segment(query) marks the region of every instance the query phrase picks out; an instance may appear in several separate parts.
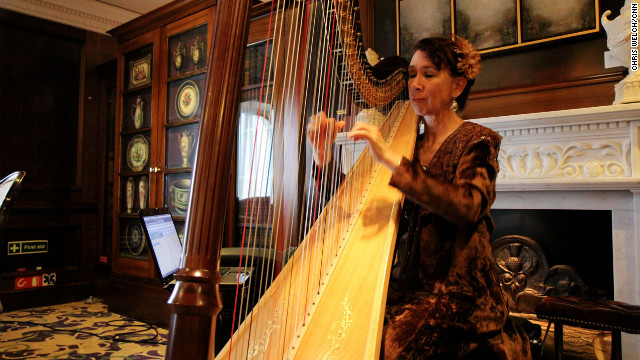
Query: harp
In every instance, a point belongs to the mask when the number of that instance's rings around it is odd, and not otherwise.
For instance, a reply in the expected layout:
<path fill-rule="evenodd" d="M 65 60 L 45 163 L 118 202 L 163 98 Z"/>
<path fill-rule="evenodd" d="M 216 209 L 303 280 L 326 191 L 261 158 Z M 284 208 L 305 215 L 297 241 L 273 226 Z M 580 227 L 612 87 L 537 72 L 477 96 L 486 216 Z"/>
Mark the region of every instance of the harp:
<path fill-rule="evenodd" d="M 273 188 L 293 188 L 294 196 L 286 197 L 283 191 L 274 191 L 273 210 L 269 210 L 273 230 L 268 251 L 276 252 L 278 262 L 270 263 L 268 286 L 254 307 L 249 308 L 240 300 L 243 322 L 237 323 L 229 342 L 216 354 L 214 348 L 215 318 L 221 303 L 218 291 L 220 254 L 230 198 L 229 192 L 237 122 L 237 104 L 243 55 L 246 43 L 250 1 L 246 0 L 218 1 L 207 83 L 207 90 L 185 233 L 182 267 L 175 275 L 177 282 L 169 301 L 171 315 L 166 358 L 171 359 L 374 359 L 379 355 L 387 287 L 403 195 L 388 186 L 391 173 L 374 162 L 365 150 L 335 189 L 326 189 L 335 180 L 315 178 L 305 157 L 305 122 L 309 115 L 320 110 L 332 115 L 356 116 L 355 109 L 380 109 L 386 120 L 380 127 L 392 149 L 406 157 L 412 154 L 416 131 L 416 117 L 408 103 L 393 102 L 406 86 L 402 68 L 377 78 L 376 70 L 366 62 L 360 42 L 359 23 L 356 19 L 357 2 L 340 0 L 272 2 L 273 57 L 283 56 L 284 69 L 274 76 L 276 86 L 281 92 L 269 101 L 281 109 L 277 118 L 283 125 L 274 131 L 273 152 Z M 253 247 L 249 233 L 246 248 L 239 267 L 249 266 Z M 326 204 L 316 205 L 328 193 L 334 194 Z M 292 257 L 282 256 L 284 251 L 297 247 Z M 321 56 L 312 49 L 324 49 Z M 294 159 L 291 167 L 284 159 Z"/>

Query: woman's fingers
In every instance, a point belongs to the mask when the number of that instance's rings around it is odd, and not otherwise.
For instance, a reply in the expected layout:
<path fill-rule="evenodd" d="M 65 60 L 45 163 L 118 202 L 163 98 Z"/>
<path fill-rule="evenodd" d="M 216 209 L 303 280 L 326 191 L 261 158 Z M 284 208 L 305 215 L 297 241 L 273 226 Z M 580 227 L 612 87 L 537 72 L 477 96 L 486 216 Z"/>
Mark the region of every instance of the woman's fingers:
<path fill-rule="evenodd" d="M 320 112 L 311 116 L 307 129 L 307 137 L 309 142 L 312 146 L 314 160 L 318 165 L 322 166 L 329 162 L 331 158 L 330 147 L 334 142 L 338 132 L 342 130 L 345 126 L 345 121 L 337 121 L 333 118 L 327 118 L 325 112 Z"/>
<path fill-rule="evenodd" d="M 312 144 L 319 144 L 323 143 L 332 144 L 334 141 L 337 135 L 345 126 L 345 121 L 337 121 L 333 118 L 327 118 L 323 111 L 311 116 L 307 131 L 307 136 Z"/>
<path fill-rule="evenodd" d="M 349 133 L 348 138 L 355 140 L 364 140 L 367 142 L 371 155 L 376 161 L 381 163 L 392 171 L 398 166 L 402 158 L 390 150 L 380 132 L 376 126 L 367 124 L 361 122 L 357 122 Z"/>
<path fill-rule="evenodd" d="M 355 140 L 365 140 L 369 142 L 375 139 L 379 133 L 379 131 L 377 127 L 360 122 L 356 122 L 351 130 L 348 134 L 348 138 Z M 379 137 L 381 138 L 381 134 Z"/>

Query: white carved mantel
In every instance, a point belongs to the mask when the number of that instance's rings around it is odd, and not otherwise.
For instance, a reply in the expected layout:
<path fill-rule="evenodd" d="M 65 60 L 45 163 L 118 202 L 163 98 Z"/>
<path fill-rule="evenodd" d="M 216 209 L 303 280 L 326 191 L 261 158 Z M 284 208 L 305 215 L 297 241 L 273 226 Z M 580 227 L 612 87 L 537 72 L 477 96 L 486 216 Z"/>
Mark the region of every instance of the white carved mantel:
<path fill-rule="evenodd" d="M 478 119 L 471 120 L 497 131 L 503 138 L 499 155 L 500 169 L 497 184 L 498 195 L 493 209 L 549 209 L 612 210 L 612 221 L 614 292 L 615 300 L 640 305 L 640 145 L 638 139 L 640 128 L 640 104 L 636 103 Z M 640 360 L 640 336 L 623 334 L 623 358 Z M 599 239 L 584 239 L 586 246 Z M 584 224 L 584 226 L 596 227 L 600 224 Z"/>

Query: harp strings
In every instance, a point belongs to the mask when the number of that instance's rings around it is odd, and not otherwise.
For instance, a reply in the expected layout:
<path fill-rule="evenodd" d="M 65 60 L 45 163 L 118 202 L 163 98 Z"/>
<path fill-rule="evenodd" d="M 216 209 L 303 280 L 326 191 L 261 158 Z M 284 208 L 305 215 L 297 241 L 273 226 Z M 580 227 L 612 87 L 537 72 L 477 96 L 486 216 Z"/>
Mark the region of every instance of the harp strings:
<path fill-rule="evenodd" d="M 255 133 L 252 152 L 247 199 L 243 223 L 238 270 L 238 274 L 245 273 L 246 267 L 253 268 L 256 254 L 256 246 L 259 223 L 269 222 L 273 215 L 269 209 L 267 213 L 266 220 L 257 216 L 263 216 L 263 208 L 269 205 L 261 194 L 266 194 L 270 184 L 270 175 L 273 170 L 271 159 L 273 155 L 273 144 L 269 138 L 269 133 L 261 130 L 261 119 L 267 119 L 271 122 L 275 121 L 272 116 L 273 104 L 269 101 L 262 101 L 262 99 L 268 99 L 272 97 L 272 87 L 264 84 L 270 84 L 272 80 L 273 57 L 268 55 L 272 50 L 273 43 L 271 37 L 274 14 L 274 0 L 271 7 L 268 33 L 258 100 L 258 107 L 255 119 Z M 254 284 L 254 277 L 250 276 L 247 282 L 240 283 L 240 276 L 238 276 L 236 284 L 230 339 L 230 348 L 236 352 L 243 349 L 246 344 L 241 344 L 234 346 L 232 342 L 237 320 L 238 324 L 250 311 L 250 301 L 253 288 L 257 285 L 260 292 L 266 287 L 265 277 L 258 278 L 259 284 Z M 258 176 L 254 176 L 256 157 L 257 152 L 266 152 L 267 156 L 258 156 L 259 160 L 264 162 L 267 158 L 268 166 L 257 166 L 263 172 Z M 262 262 L 260 274 L 269 274 L 272 270 L 268 263 Z M 259 184 L 254 187 L 254 178 Z M 265 244 L 265 249 L 270 248 L 270 244 Z M 247 224 L 248 219 L 256 219 L 256 222 L 252 220 Z M 228 357 L 232 356 L 231 350 Z M 268 141 L 271 145 L 267 146 Z M 247 234 L 247 225 L 249 230 Z"/>
<path fill-rule="evenodd" d="M 346 219 L 358 207 L 359 199 L 353 195 L 361 192 L 373 162 L 370 156 L 361 157 L 344 181 L 340 181 L 339 161 L 331 161 L 332 168 L 317 174 L 320 178 L 305 177 L 305 183 L 300 185 L 305 191 L 300 207 L 304 216 L 300 221 L 281 221 L 284 217 L 291 218 L 296 205 L 286 208 L 283 204 L 285 182 L 275 182 L 289 161 L 298 161 L 305 156 L 306 143 L 305 138 L 307 115 L 303 109 L 310 109 L 313 114 L 323 111 L 330 117 L 353 116 L 361 106 L 353 96 L 355 85 L 349 73 L 343 41 L 342 26 L 355 28 L 355 15 L 349 24 L 340 23 L 336 11 L 355 12 L 350 1 L 345 9 L 335 0 L 317 3 L 298 1 L 290 2 L 290 12 L 284 11 L 282 0 L 273 0 L 269 29 L 270 39 L 273 25 L 273 39 L 268 40 L 258 103 L 251 169 L 242 238 L 240 268 L 253 267 L 258 250 L 268 254 L 297 247 L 304 261 L 299 261 L 301 273 L 318 274 L 314 276 L 299 277 L 296 284 L 292 283 L 275 290 L 298 294 L 285 297 L 296 304 L 285 306 L 293 312 L 285 321 L 295 321 L 293 334 L 282 333 L 278 336 L 280 353 L 286 353 L 286 349 L 305 322 L 307 314 L 332 259 L 338 252 L 340 241 L 348 226 Z M 254 292 L 262 293 L 277 275 L 281 265 L 278 261 L 261 261 L 260 279 L 249 278 L 247 282 L 237 283 L 232 332 L 236 331 L 235 324 L 254 315 L 249 304 Z M 259 226 L 264 220 L 262 215 L 266 207 L 267 220 L 271 222 L 272 229 L 281 229 L 283 239 L 275 238 L 273 231 L 262 244 L 258 244 Z M 232 354 L 252 354 L 249 341 L 232 345 Z M 267 330 L 265 321 L 261 328 L 251 325 L 250 339 L 259 340 Z M 329 194 L 336 194 L 341 183 L 343 195 L 340 201 L 330 202 L 322 211 L 322 205 Z M 259 133 L 261 119 L 267 119 L 273 125 L 273 134 Z M 291 141 L 297 142 L 298 154 L 292 154 L 288 151 Z M 293 122 L 299 118 L 297 134 L 292 134 Z M 283 85 L 277 89 L 270 85 L 280 78 Z M 356 143 L 349 142 L 344 146 L 355 152 Z M 282 326 L 274 331 L 286 332 L 289 326 Z M 270 197 L 263 196 L 268 188 L 272 190 Z M 257 167 L 254 162 L 270 162 Z M 322 20 L 321 26 L 315 23 L 317 17 Z M 303 114 L 296 117 L 295 107 Z M 253 172 L 254 168 L 261 169 L 261 173 Z M 277 259 L 288 256 L 279 253 Z M 304 52 L 297 50 L 305 44 Z M 297 223 L 299 227 L 297 232 L 293 231 Z M 236 314 L 235 307 L 241 310 Z"/>
<path fill-rule="evenodd" d="M 282 41 L 288 42 L 284 56 L 285 58 L 282 92 L 278 96 L 274 96 L 274 87 L 267 87 L 268 91 L 264 96 L 260 96 L 260 104 L 270 104 L 269 108 L 279 110 L 271 114 L 277 116 L 271 118 L 274 124 L 274 134 L 283 134 L 289 129 L 285 129 L 285 118 L 290 118 L 293 112 L 291 107 L 285 108 L 285 99 L 289 99 L 294 96 L 292 92 L 294 80 L 292 70 L 297 62 L 297 57 L 291 56 L 296 47 L 292 45 L 301 37 L 295 33 L 299 26 L 291 26 L 288 34 L 284 34 L 284 26 L 286 13 L 280 10 L 276 15 L 273 45 L 271 53 L 276 55 L 270 57 L 269 71 L 265 71 L 268 75 L 267 85 L 273 78 L 278 78 L 281 68 L 272 64 L 280 64 L 279 58 L 282 54 L 277 49 Z M 275 261 L 266 262 L 262 261 L 262 268 L 260 272 L 263 276 L 259 280 L 261 285 L 257 288 L 251 283 L 254 281 L 253 277 L 249 277 L 248 289 L 246 297 L 251 299 L 253 290 L 261 293 L 264 289 L 274 278 L 277 270 Z M 273 205 L 267 204 L 268 212 L 267 219 L 273 220 L 272 229 L 276 229 L 280 227 L 282 203 L 284 184 L 273 184 L 273 197 L 276 201 Z M 285 141 L 291 136 L 283 135 L 278 137 L 280 141 L 272 141 L 269 148 L 271 154 L 270 160 L 275 155 L 284 153 L 285 157 L 290 156 L 285 150 L 286 146 Z M 257 227 L 252 224 L 248 235 L 243 233 L 242 247 L 248 246 L 252 252 L 256 252 Z M 232 347 L 235 354 L 248 352 L 249 341 Z M 270 251 L 276 247 L 272 232 L 263 246 L 263 250 Z M 252 316 L 248 300 L 242 314 L 237 315 L 238 322 L 243 317 Z M 260 201 L 266 201 L 260 197 L 257 205 L 255 200 L 251 205 L 251 220 L 255 218 L 256 207 L 261 208 Z M 295 24 L 300 22 L 300 7 L 291 13 L 293 14 L 290 20 Z M 256 334 L 262 333 L 264 329 L 250 328 L 250 338 L 257 338 Z M 244 263 L 253 268 L 254 257 L 247 253 Z M 285 249 L 293 242 L 290 237 L 291 231 L 287 230 L 285 237 Z M 272 2 L 271 18 L 274 18 L 274 2 Z M 279 0 L 276 9 L 281 9 L 282 5 Z M 276 104 L 274 104 L 274 97 L 281 99 Z M 264 74 L 261 88 L 265 87 Z M 274 22 L 270 21 L 270 29 Z M 269 271 L 264 271 L 266 265 Z M 246 241 L 248 237 L 250 241 Z"/>
<path fill-rule="evenodd" d="M 347 93 L 344 86 L 346 82 L 344 69 L 341 65 L 342 53 L 340 30 L 337 26 L 336 2 L 329 2 L 323 10 L 324 36 L 322 37 L 328 44 L 322 47 L 327 52 L 321 57 L 326 61 L 326 65 L 321 65 L 320 69 L 324 70 L 323 79 L 326 78 L 323 91 L 316 108 L 316 112 L 321 110 L 329 116 L 334 116 L 338 118 L 338 112 L 347 112 L 345 108 Z M 307 204 L 312 207 L 314 214 L 313 219 L 317 218 L 314 242 L 330 242 L 329 244 L 319 247 L 319 253 L 314 256 L 314 266 L 313 273 L 318 273 L 317 283 L 312 285 L 316 288 L 321 287 L 322 275 L 327 272 L 327 268 L 336 250 L 338 237 L 335 226 L 338 216 L 335 204 L 325 209 L 326 216 L 317 217 L 315 213 L 319 210 L 318 199 L 325 199 L 334 193 L 339 183 L 340 172 L 338 158 L 331 162 L 332 169 L 317 175 L 316 185 L 313 204 Z M 329 174 L 334 175 L 329 179 Z M 328 147 L 332 144 L 324 144 Z"/>

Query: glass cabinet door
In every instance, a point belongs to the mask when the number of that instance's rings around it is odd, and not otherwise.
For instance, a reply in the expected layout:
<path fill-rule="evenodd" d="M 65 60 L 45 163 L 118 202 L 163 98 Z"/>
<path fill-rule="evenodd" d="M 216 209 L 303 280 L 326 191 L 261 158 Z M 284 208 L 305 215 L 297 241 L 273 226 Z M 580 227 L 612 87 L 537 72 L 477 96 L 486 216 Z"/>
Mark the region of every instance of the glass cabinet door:
<path fill-rule="evenodd" d="M 138 216 L 139 211 L 146 208 L 169 207 L 181 235 L 183 231 L 189 202 L 192 175 L 203 107 L 209 46 L 213 31 L 208 25 L 214 17 L 214 8 L 210 7 L 179 20 L 159 27 L 121 44 L 118 73 L 119 81 L 119 103 L 116 129 L 118 137 L 114 191 L 114 214 L 113 271 L 144 277 L 155 277 L 155 266 L 149 251 L 143 228 Z"/>
<path fill-rule="evenodd" d="M 167 62 L 165 87 L 166 101 L 164 108 L 164 156 L 163 177 L 163 205 L 169 208 L 177 226 L 180 237 L 182 238 L 185 220 L 188 209 L 192 176 L 203 105 L 205 89 L 209 31 L 208 24 L 204 23 L 195 27 L 177 28 L 174 33 L 168 35 L 167 42 Z"/>
<path fill-rule="evenodd" d="M 139 260 L 148 260 L 148 253 L 144 236 L 144 232 L 137 217 L 138 211 L 149 206 L 149 179 L 152 150 L 153 151 L 151 110 L 153 105 L 152 94 L 153 64 L 153 44 L 148 44 L 124 54 L 124 76 L 121 97 L 120 145 L 119 182 L 119 200 L 117 204 L 120 223 L 120 239 L 117 249 L 117 255 L 121 257 Z"/>

